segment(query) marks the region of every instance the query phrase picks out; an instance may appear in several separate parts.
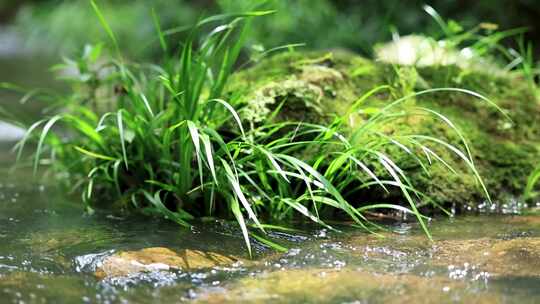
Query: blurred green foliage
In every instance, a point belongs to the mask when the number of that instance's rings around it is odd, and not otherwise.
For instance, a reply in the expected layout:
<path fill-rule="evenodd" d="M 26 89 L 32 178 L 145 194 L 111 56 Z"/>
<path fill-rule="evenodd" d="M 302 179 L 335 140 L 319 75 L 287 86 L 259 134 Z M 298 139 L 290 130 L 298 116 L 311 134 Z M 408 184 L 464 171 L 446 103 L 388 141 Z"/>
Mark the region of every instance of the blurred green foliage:
<path fill-rule="evenodd" d="M 493 0 L 487 1 L 441 0 L 435 1 L 423 0 L 397 1 L 365 0 L 361 1 L 347 0 L 209 0 L 200 1 L 172 0 L 135 1 L 117 0 L 101 0 L 100 4 L 104 9 L 125 53 L 133 57 L 152 56 L 157 51 L 152 48 L 157 37 L 153 28 L 151 9 L 155 9 L 165 28 L 191 24 L 203 16 L 223 12 L 227 13 L 256 8 L 275 9 L 278 13 L 261 19 L 259 23 L 253 27 L 250 44 L 267 49 L 289 43 L 305 43 L 308 49 L 345 48 L 369 55 L 375 43 L 389 40 L 398 29 L 400 34 L 423 33 L 435 38 L 442 34 L 440 27 L 421 9 L 424 4 L 432 5 L 444 18 L 454 19 L 469 28 L 483 22 L 492 22 L 505 29 L 525 26 L 529 28 L 529 40 L 540 40 L 536 28 L 536 21 L 540 15 L 540 8 L 535 0 Z M 26 5 L 20 7 L 21 1 L 0 1 L 0 11 L 13 11 L 13 6 L 19 9 L 15 21 L 16 26 L 31 47 L 37 47 L 68 54 L 80 49 L 87 42 L 93 43 L 106 40 L 88 2 L 84 0 L 70 1 L 53 0 L 43 1 L 23 1 Z M 181 41 L 181 34 L 168 37 L 173 41 Z"/>
<path fill-rule="evenodd" d="M 19 12 L 15 21 L 17 28 L 25 39 L 27 44 L 30 48 L 45 51 L 59 51 L 64 54 L 71 54 L 81 49 L 84 44 L 88 43 L 93 44 L 108 41 L 102 28 L 88 1 L 50 1 L 42 4 L 23 7 Z M 126 54 L 137 57 L 151 55 L 154 51 L 154 43 L 157 38 L 151 15 L 152 8 L 156 9 L 164 24 L 180 24 L 194 21 L 196 15 L 194 6 L 184 5 L 181 1 L 171 5 L 172 1 L 164 0 L 156 0 L 154 1 L 103 1 L 101 5 L 104 9 L 105 18 L 109 21 Z"/>

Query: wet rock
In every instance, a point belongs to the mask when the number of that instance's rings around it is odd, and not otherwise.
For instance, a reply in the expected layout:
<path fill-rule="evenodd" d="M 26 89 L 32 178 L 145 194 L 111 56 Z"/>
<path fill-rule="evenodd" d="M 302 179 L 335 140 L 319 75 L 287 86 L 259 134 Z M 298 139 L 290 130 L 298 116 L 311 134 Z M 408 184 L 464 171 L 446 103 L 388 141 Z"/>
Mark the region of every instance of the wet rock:
<path fill-rule="evenodd" d="M 290 269 L 287 270 L 261 274 L 243 279 L 229 286 L 224 290 L 200 292 L 198 300 L 205 303 L 300 303 L 323 303 L 334 302 L 369 303 L 373 302 L 382 303 L 449 303 L 459 299 L 464 302 L 485 303 L 496 303 L 501 302 L 494 296 L 483 294 L 464 294 L 465 283 L 442 277 L 424 277 L 412 275 L 388 274 L 380 274 L 346 269 L 340 270 L 318 269 Z"/>
<path fill-rule="evenodd" d="M 71 268 L 72 262 L 66 253 L 75 249 L 83 251 L 93 249 L 101 246 L 106 247 L 110 246 L 108 242 L 113 239 L 109 230 L 96 227 L 88 228 L 90 227 L 80 228 L 68 227 L 61 229 L 54 229 L 31 232 L 23 238 L 17 241 L 26 248 L 28 252 L 45 260 L 53 261 L 59 266 L 65 269 Z"/>
<path fill-rule="evenodd" d="M 354 234 L 345 240 L 347 247 L 352 248 L 357 259 L 362 260 L 368 265 L 376 265 L 378 261 L 383 261 L 382 266 L 377 266 L 376 270 L 385 270 L 385 264 L 391 265 L 389 269 L 431 269 L 458 278 L 471 277 L 519 277 L 540 278 L 540 232 L 536 217 L 523 217 L 503 217 L 495 218 L 487 217 L 444 223 L 439 223 L 440 227 L 434 227 L 433 235 L 435 239 L 432 243 L 424 235 L 417 233 L 399 234 L 381 233 L 386 237 L 382 238 L 372 235 Z M 443 269 L 448 269 L 448 273 Z"/>
<path fill-rule="evenodd" d="M 174 251 L 167 248 L 160 247 L 144 248 L 138 251 L 130 251 L 120 252 L 106 258 L 101 263 L 95 273 L 96 276 L 101 279 L 109 277 L 122 277 L 144 272 L 161 271 L 167 271 L 172 269 L 185 270 L 193 270 L 218 266 L 226 266 L 234 264 L 238 259 L 222 255 L 217 253 L 186 249 L 179 251 Z"/>
<path fill-rule="evenodd" d="M 75 280 L 68 275 L 55 275 L 46 273 L 30 272 L 15 271 L 8 273 L 0 274 L 0 303 L 81 303 L 81 291 L 85 289 L 84 282 L 80 280 Z"/>
<path fill-rule="evenodd" d="M 489 272 L 490 276 L 513 276 L 540 277 L 540 238 L 522 237 L 523 238 L 505 239 L 491 239 L 485 238 L 469 240 L 455 240 L 439 241 L 435 243 L 433 264 L 442 264 L 451 266 L 456 265 L 473 265 L 482 270 Z"/>

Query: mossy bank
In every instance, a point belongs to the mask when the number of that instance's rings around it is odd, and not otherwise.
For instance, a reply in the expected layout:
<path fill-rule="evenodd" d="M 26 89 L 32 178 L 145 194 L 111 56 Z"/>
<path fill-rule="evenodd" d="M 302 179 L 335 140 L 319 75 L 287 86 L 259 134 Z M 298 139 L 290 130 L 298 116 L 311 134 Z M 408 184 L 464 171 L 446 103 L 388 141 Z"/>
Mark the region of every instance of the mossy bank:
<path fill-rule="evenodd" d="M 476 167 L 483 178 L 494 201 L 502 201 L 521 194 L 528 176 L 540 158 L 540 105 L 527 81 L 517 73 L 503 71 L 492 67 L 483 69 L 481 65 L 468 68 L 455 65 L 434 64 L 421 67 L 401 66 L 367 59 L 342 50 L 333 50 L 324 52 L 286 52 L 266 59 L 234 76 L 229 87 L 230 93 L 243 95 L 244 107 L 241 112 L 245 121 L 253 126 L 266 120 L 296 120 L 310 122 L 327 123 L 336 116 L 344 114 L 356 100 L 377 86 L 388 85 L 388 89 L 380 92 L 367 99 L 348 123 L 348 127 L 353 128 L 379 109 L 398 98 L 431 88 L 458 88 L 470 90 L 487 97 L 505 112 L 474 96 L 460 92 L 437 92 L 420 95 L 410 99 L 402 106 L 402 110 L 411 112 L 398 123 L 383 126 L 380 131 L 387 134 L 422 134 L 444 139 L 458 145 L 460 137 L 441 117 L 415 114 L 414 109 L 427 108 L 444 115 L 464 134 L 470 146 Z M 447 149 L 436 150 L 450 166 L 436 161 L 427 163 L 429 174 L 402 149 L 394 145 L 387 148 L 386 153 L 406 171 L 415 187 L 429 195 L 435 202 L 448 206 L 454 202 L 459 208 L 478 205 L 486 200 L 477 182 L 457 156 Z M 371 189 L 365 193 L 374 200 L 395 200 L 399 198 L 376 189 Z M 277 108 L 280 114 L 274 115 Z"/>

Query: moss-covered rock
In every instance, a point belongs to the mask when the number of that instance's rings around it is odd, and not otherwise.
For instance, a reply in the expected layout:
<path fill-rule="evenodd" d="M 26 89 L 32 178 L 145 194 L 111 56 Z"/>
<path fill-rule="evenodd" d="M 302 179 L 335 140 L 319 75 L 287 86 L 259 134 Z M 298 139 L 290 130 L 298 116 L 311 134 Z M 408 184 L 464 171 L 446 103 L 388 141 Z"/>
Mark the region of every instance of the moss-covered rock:
<path fill-rule="evenodd" d="M 366 59 L 345 51 L 324 52 L 288 52 L 271 57 L 248 69 L 236 74 L 231 81 L 230 91 L 242 94 L 245 106 L 241 111 L 241 115 L 252 127 L 271 119 L 326 123 L 334 117 L 345 114 L 356 100 L 377 86 L 387 85 L 390 89 L 381 91 L 363 103 L 364 109 L 379 108 L 398 98 L 423 90 L 433 88 L 459 88 L 473 91 L 486 96 L 506 113 L 508 118 L 494 106 L 472 95 L 461 92 L 440 91 L 411 98 L 401 107 L 411 111 L 419 107 L 429 108 L 449 118 L 465 136 L 470 147 L 476 167 L 486 183 L 493 198 L 501 198 L 508 194 L 521 195 L 527 176 L 540 159 L 540 106 L 533 91 L 521 76 L 510 73 L 490 73 L 477 69 L 467 69 L 454 65 L 442 65 L 418 67 L 392 65 Z M 442 157 L 456 172 L 452 172 L 444 164 L 437 162 L 428 165 L 430 174 L 426 174 L 418 162 L 412 161 L 410 155 L 398 147 L 389 147 L 385 152 L 409 175 L 414 186 L 428 194 L 438 203 L 477 204 L 486 199 L 470 169 L 459 156 L 448 149 L 434 147 L 433 151 Z M 388 134 L 421 134 L 442 139 L 465 151 L 459 134 L 435 115 L 410 115 L 394 123 L 380 126 L 381 132 Z M 358 127 L 363 121 L 351 119 L 347 126 L 352 129 Z M 370 191 L 370 198 L 382 198 L 384 194 Z M 371 167 L 377 170 L 377 164 L 372 162 Z"/>
<path fill-rule="evenodd" d="M 381 83 L 381 79 L 375 79 L 371 77 L 376 69 L 374 64 L 366 59 L 342 52 L 314 53 L 297 53 L 293 52 L 275 56 L 259 63 L 255 67 L 236 74 L 231 82 L 230 90 L 243 93 L 246 105 L 241 111 L 244 118 L 256 124 L 265 121 L 276 108 L 281 107 L 277 119 L 289 119 L 324 122 L 336 115 L 342 114 L 347 111 L 351 102 L 376 85 Z"/>

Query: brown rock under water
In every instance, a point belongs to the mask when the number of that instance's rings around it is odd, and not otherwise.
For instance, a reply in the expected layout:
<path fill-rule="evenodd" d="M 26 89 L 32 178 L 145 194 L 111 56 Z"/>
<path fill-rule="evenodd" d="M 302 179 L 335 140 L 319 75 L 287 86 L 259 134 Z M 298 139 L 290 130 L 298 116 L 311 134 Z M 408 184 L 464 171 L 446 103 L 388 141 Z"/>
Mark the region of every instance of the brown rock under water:
<path fill-rule="evenodd" d="M 435 243 L 434 258 L 433 260 L 435 264 L 456 265 L 468 263 L 490 273 L 490 275 L 499 276 L 511 276 L 540 277 L 540 238 L 530 237 L 525 237 L 508 240 L 483 238 L 471 240 L 457 240 L 439 241 Z"/>
<path fill-rule="evenodd" d="M 130 251 L 120 252 L 106 258 L 104 260 L 95 272 L 96 277 L 100 279 L 111 277 L 119 277 L 126 276 L 138 273 L 151 271 L 176 269 L 189 270 L 230 265 L 238 261 L 238 259 L 211 252 L 205 252 L 197 250 L 184 249 L 179 251 L 174 251 L 170 249 L 162 247 L 152 247 L 143 249 L 136 251 Z"/>
<path fill-rule="evenodd" d="M 467 303 L 502 303 L 502 299 L 490 294 L 483 293 L 471 294 L 464 292 L 466 286 L 464 282 L 453 280 L 446 277 L 424 277 L 406 274 L 381 274 L 345 269 L 341 270 L 329 269 L 291 269 L 267 273 L 263 273 L 253 277 L 244 278 L 222 290 L 202 292 L 196 302 L 209 303 L 326 303 L 330 302 L 347 303 L 369 303 L 373 302 L 396 303 L 454 303 L 458 300 Z"/>

